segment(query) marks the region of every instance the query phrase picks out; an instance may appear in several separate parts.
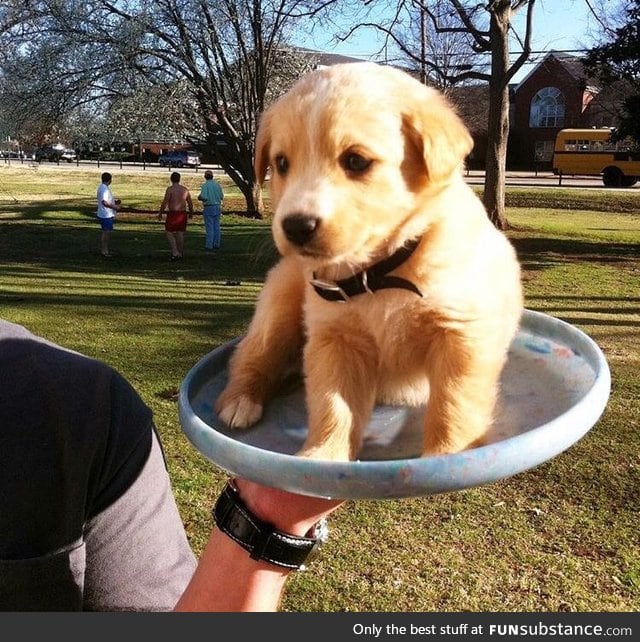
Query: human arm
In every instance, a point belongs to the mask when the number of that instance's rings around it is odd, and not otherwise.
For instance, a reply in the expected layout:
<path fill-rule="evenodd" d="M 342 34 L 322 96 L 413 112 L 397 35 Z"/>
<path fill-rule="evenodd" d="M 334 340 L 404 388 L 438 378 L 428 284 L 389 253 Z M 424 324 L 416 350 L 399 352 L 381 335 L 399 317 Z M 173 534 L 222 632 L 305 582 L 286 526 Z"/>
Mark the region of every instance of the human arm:
<path fill-rule="evenodd" d="M 115 212 L 120 208 L 121 201 L 115 198 L 109 187 L 103 184 L 98 194 L 100 203 L 103 208 L 109 209 Z"/>
<path fill-rule="evenodd" d="M 104 364 L 56 346 L 0 319 L 0 390 L 4 391 L 0 411 L 1 442 L 0 464 L 0 610 L 76 611 L 171 610 L 187 585 L 196 567 L 171 489 L 170 482 L 158 439 L 154 433 L 151 412 L 126 380 Z"/>
<path fill-rule="evenodd" d="M 163 214 L 165 210 L 168 205 L 170 193 L 168 188 L 167 188 L 162 202 L 161 203 L 159 210 L 158 216 L 158 220 L 161 220 Z"/>
<path fill-rule="evenodd" d="M 292 571 L 266 562 L 253 560 L 245 549 L 215 527 L 212 532 L 192 579 L 176 606 L 175 611 L 224 611 L 228 612 L 251 611 L 277 611 L 288 578 Z M 246 480 L 238 479 L 235 483 L 242 500 L 254 515 L 279 530 L 297 536 L 303 536 L 322 518 L 334 511 L 343 502 L 303 496 L 272 488 L 268 488 Z"/>
<path fill-rule="evenodd" d="M 187 191 L 186 196 L 186 200 L 188 208 L 189 216 L 190 217 L 193 215 L 194 209 L 193 203 L 191 195 L 189 191 Z"/>

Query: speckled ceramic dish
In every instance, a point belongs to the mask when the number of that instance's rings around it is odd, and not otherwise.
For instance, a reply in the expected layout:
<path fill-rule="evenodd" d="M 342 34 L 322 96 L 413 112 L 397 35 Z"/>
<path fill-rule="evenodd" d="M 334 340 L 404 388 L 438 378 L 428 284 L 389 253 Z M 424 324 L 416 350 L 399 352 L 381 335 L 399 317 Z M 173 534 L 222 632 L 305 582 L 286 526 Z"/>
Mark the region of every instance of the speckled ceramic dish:
<path fill-rule="evenodd" d="M 269 404 L 261 421 L 247 431 L 227 430 L 211 407 L 225 384 L 227 362 L 237 340 L 215 349 L 195 365 L 183 381 L 179 397 L 180 420 L 186 435 L 198 451 L 224 471 L 264 484 L 307 495 L 350 499 L 365 498 L 373 499 L 411 497 L 454 491 L 490 483 L 532 468 L 566 450 L 594 426 L 606 407 L 610 390 L 610 372 L 602 352 L 593 340 L 572 325 L 544 314 L 526 310 L 512 345 L 504 371 L 496 421 L 491 431 L 487 445 L 457 454 L 420 458 L 422 408 L 378 406 L 366 430 L 363 448 L 355 462 L 313 461 L 296 455 L 306 436 L 306 414 L 303 389 L 299 386 Z"/>

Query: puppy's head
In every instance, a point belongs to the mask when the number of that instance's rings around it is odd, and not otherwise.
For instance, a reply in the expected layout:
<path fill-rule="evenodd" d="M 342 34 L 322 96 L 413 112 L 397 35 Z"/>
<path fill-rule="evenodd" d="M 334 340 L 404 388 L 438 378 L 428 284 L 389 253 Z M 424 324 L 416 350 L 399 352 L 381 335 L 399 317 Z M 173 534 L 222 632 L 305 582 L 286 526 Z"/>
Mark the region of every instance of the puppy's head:
<path fill-rule="evenodd" d="M 422 85 L 403 72 L 369 63 L 357 63 L 335 66 L 308 74 L 263 114 L 257 136 L 255 165 L 258 181 L 263 182 L 270 166 L 274 240 L 282 255 L 295 252 L 307 258 L 313 267 L 344 264 L 358 266 L 392 252 L 405 240 L 400 231 L 410 228 L 414 219 L 423 219 L 415 227 L 427 228 L 429 213 L 424 203 L 447 185 L 472 147 L 472 140 L 464 125 L 440 93 Z"/>

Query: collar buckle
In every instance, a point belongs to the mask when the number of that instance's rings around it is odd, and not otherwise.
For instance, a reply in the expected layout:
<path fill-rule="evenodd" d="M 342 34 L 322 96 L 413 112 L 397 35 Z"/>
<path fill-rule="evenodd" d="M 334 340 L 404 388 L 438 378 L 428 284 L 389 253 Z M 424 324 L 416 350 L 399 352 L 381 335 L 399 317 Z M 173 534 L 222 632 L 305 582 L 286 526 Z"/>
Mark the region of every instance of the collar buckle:
<path fill-rule="evenodd" d="M 361 273 L 361 279 L 362 285 L 366 292 L 370 294 L 374 294 L 374 290 L 371 289 L 368 283 L 369 273 L 368 275 L 368 270 L 366 270 Z"/>
<path fill-rule="evenodd" d="M 342 302 L 347 302 L 350 298 L 348 294 L 335 282 L 327 281 L 320 279 L 315 278 L 315 276 L 309 281 L 313 287 L 317 289 L 338 294 L 342 300 L 336 299 L 337 301 Z"/>

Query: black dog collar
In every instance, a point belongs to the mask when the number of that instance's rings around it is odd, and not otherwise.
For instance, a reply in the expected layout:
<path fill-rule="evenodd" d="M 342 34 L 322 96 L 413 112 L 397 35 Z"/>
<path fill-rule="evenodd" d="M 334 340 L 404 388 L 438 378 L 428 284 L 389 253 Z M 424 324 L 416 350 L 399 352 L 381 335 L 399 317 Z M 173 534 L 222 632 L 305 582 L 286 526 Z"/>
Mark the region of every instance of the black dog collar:
<path fill-rule="evenodd" d="M 338 281 L 332 282 L 317 279 L 314 272 L 313 278 L 310 282 L 318 295 L 329 301 L 345 302 L 354 296 L 368 292 L 373 293 L 380 289 L 399 288 L 408 290 L 422 297 L 422 293 L 414 284 L 407 280 L 396 276 L 389 276 L 388 273 L 394 270 L 407 260 L 418 246 L 420 238 L 407 243 L 386 259 L 350 277 Z"/>

